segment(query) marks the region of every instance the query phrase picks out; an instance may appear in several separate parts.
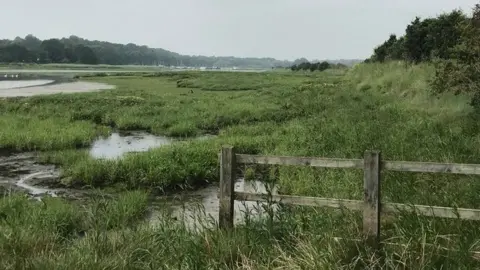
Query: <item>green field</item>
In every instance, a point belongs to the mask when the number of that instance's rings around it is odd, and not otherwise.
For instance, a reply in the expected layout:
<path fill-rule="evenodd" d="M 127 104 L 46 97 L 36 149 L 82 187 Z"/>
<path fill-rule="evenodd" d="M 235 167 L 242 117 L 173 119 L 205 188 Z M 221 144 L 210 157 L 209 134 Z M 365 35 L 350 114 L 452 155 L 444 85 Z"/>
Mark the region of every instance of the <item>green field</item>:
<path fill-rule="evenodd" d="M 114 200 L 94 199 L 81 205 L 51 198 L 43 203 L 30 202 L 20 195 L 8 196 L 0 200 L 0 268 L 6 269 L 217 269 L 364 269 L 373 265 L 401 269 L 472 269 L 480 264 L 468 252 L 480 250 L 479 222 L 427 218 L 404 213 L 394 216 L 382 225 L 385 246 L 380 254 L 376 254 L 361 242 L 343 240 L 337 241 L 333 238 L 361 239 L 361 213 L 287 206 L 278 212 L 274 224 L 267 218 L 260 221 L 250 221 L 230 232 L 209 229 L 200 233 L 194 233 L 167 219 L 156 229 L 139 222 L 145 214 L 149 193 L 196 186 L 218 181 L 218 153 L 223 144 L 234 145 L 239 153 L 344 158 L 362 158 L 366 149 L 379 149 L 385 159 L 394 160 L 476 163 L 480 160 L 480 127 L 468 103 L 470 97 L 461 95 L 431 96 L 429 84 L 435 70 L 427 64 L 409 66 L 398 61 L 386 64 L 360 64 L 348 70 L 329 70 L 322 72 L 276 72 L 254 73 L 204 72 L 172 72 L 81 78 L 116 85 L 118 89 L 92 93 L 0 99 L 0 148 L 10 151 L 40 151 L 42 161 L 61 165 L 63 184 L 70 186 L 112 187 L 129 189 Z M 389 172 L 383 175 L 382 197 L 384 201 L 406 203 L 479 208 L 478 191 L 480 183 L 476 177 Z M 276 180 L 282 193 L 359 200 L 363 198 L 362 172 L 345 170 L 280 167 Z M 94 160 L 85 149 L 100 135 L 114 130 L 145 130 L 154 134 L 175 137 L 193 137 L 205 134 L 219 135 L 213 139 L 182 142 L 141 153 L 130 154 L 117 161 Z"/>

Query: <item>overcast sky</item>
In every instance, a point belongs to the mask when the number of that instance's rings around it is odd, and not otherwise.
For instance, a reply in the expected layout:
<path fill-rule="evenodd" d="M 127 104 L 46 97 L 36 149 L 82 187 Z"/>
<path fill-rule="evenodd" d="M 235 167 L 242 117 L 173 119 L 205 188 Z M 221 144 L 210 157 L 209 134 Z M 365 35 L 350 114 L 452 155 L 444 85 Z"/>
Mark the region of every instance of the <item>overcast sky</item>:
<path fill-rule="evenodd" d="M 426 17 L 459 8 L 469 13 L 478 0 L 138 0 L 134 1 L 100 0 L 69 1 L 63 0 L 15 0 L 2 2 L 0 10 L 0 38 L 13 38 L 33 34 L 41 39 L 74 35 L 89 39 L 94 39 L 122 43 L 133 43 L 171 50 L 183 54 L 250 57 L 270 57 L 293 60 L 300 57 L 311 59 L 366 58 L 371 54 L 373 47 L 387 39 L 390 33 L 402 34 L 407 24 L 416 16 Z"/>

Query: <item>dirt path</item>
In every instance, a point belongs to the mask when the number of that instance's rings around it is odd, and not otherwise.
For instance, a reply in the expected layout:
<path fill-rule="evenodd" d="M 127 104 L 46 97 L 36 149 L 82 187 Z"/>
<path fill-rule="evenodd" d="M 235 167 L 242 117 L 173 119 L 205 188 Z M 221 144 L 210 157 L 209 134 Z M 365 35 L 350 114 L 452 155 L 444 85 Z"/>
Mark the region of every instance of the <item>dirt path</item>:
<path fill-rule="evenodd" d="M 101 83 L 91 82 L 70 82 L 68 83 L 63 83 L 47 85 L 34 86 L 18 88 L 8 88 L 0 89 L 0 97 L 12 97 L 41 95 L 45 95 L 63 93 L 73 93 L 90 92 L 103 90 L 114 89 L 116 86 Z"/>

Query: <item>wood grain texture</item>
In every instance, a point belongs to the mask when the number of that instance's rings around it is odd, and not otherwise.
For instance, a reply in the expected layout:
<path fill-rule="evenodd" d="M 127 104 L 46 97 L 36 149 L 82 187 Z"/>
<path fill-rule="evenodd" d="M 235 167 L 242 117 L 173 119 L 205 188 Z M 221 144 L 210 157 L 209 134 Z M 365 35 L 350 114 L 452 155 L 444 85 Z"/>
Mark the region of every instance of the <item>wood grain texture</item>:
<path fill-rule="evenodd" d="M 236 157 L 238 163 L 245 164 L 262 164 L 279 165 L 302 166 L 320 167 L 329 168 L 356 168 L 358 169 L 363 168 L 363 159 L 339 159 L 303 157 L 274 156 L 248 155 L 241 154 L 237 154 Z"/>
<path fill-rule="evenodd" d="M 235 154 L 233 146 L 223 146 L 221 155 L 220 172 L 220 178 L 219 201 L 219 227 L 223 229 L 233 228 L 234 212 L 234 186 L 236 167 Z"/>

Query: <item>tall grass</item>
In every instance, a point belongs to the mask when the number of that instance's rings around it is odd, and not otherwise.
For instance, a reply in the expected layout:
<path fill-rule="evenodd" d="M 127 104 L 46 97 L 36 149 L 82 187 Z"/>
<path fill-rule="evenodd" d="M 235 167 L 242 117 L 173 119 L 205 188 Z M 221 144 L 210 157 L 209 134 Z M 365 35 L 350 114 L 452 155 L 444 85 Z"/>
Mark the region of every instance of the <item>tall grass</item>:
<path fill-rule="evenodd" d="M 104 237 L 102 233 L 113 229 L 126 228 L 132 223 L 145 215 L 147 198 L 145 194 L 136 191 L 122 194 L 114 200 L 98 199 L 83 208 L 56 198 L 45 198 L 40 202 L 31 201 L 24 195 L 13 195 L 0 198 L 0 212 L 1 216 L 0 225 L 1 230 L 0 237 L 0 268 L 5 269 L 46 269 L 43 260 L 54 260 L 56 253 L 62 254 L 66 248 L 72 245 L 72 241 L 79 241 L 92 234 L 97 237 Z"/>
<path fill-rule="evenodd" d="M 2 214 L 0 240 L 0 266 L 4 269 L 68 269 L 74 267 L 78 269 L 364 269 L 368 268 L 433 269 L 443 268 L 452 269 L 471 269 L 479 265 L 470 252 L 479 248 L 477 223 L 423 218 L 403 213 L 397 215 L 395 224 L 387 224 L 384 234 L 384 247 L 380 255 L 366 246 L 360 232 L 361 218 L 359 214 L 345 210 L 338 212 L 320 209 L 281 206 L 276 213 L 252 220 L 247 214 L 244 225 L 238 225 L 232 231 L 216 230 L 213 223 L 200 223 L 201 230 L 193 231 L 180 222 L 174 222 L 168 214 L 161 214 L 154 224 L 140 221 L 145 212 L 146 194 L 137 192 L 126 192 L 116 198 L 95 200 L 83 207 L 54 198 L 39 202 L 28 201 L 26 197 L 13 196 L 0 199 L 0 209 Z M 451 234 L 452 230 L 464 233 Z M 198 220 L 204 219 L 199 212 Z"/>
<path fill-rule="evenodd" d="M 407 66 L 402 63 L 358 65 L 343 75 L 324 73 L 291 74 L 195 73 L 173 75 L 109 77 L 89 79 L 116 84 L 116 90 L 95 93 L 24 98 L 1 101 L 0 111 L 11 124 L 1 131 L 0 138 L 11 148 L 49 150 L 43 154 L 44 161 L 62 165 L 65 182 L 74 185 L 105 186 L 122 185 L 128 188 L 145 187 L 163 190 L 176 187 L 193 186 L 218 180 L 218 153 L 222 144 L 234 145 L 240 153 L 349 158 L 362 158 L 366 149 L 380 149 L 385 159 L 398 160 L 478 163 L 480 131 L 477 119 L 473 118 L 464 96 L 432 96 L 427 85 L 432 73 L 429 65 Z M 67 263 L 82 268 L 147 269 L 151 268 L 180 269 L 340 269 L 365 269 L 373 266 L 404 269 L 472 269 L 478 262 L 471 257 L 470 251 L 478 250 L 479 231 L 477 222 L 419 217 L 406 213 L 387 218 L 383 227 L 385 247 L 380 255 L 368 249 L 361 241 L 359 213 L 285 206 L 277 215 L 274 227 L 267 219 L 248 223 L 229 233 L 210 229 L 194 234 L 182 226 L 165 221 L 157 228 L 132 227 L 122 228 L 102 222 L 97 232 L 55 248 L 23 263 L 36 263 L 37 267 L 66 267 Z M 477 192 L 480 183 L 478 177 L 389 172 L 385 174 L 382 189 L 383 201 L 475 208 L 479 207 Z M 188 136 L 204 133 L 217 133 L 218 137 L 203 141 L 184 142 L 141 153 L 130 154 L 119 160 L 109 161 L 92 159 L 86 151 L 72 150 L 76 141 L 91 142 L 99 125 L 123 129 L 144 129 L 157 134 Z M 355 199 L 362 199 L 362 172 L 351 170 L 280 167 L 277 181 L 281 192 L 290 194 Z M 41 130 L 45 126 L 63 124 L 67 129 L 62 143 L 52 127 L 48 133 L 17 139 L 14 135 L 23 130 Z M 131 224 L 131 219 L 118 217 L 111 224 Z M 75 132 L 73 127 L 89 131 L 82 133 Z M 10 263 L 21 261 L 15 255 Z M 31 123 L 25 129 L 21 129 L 23 123 Z M 127 203 L 117 209 L 128 208 Z"/>

